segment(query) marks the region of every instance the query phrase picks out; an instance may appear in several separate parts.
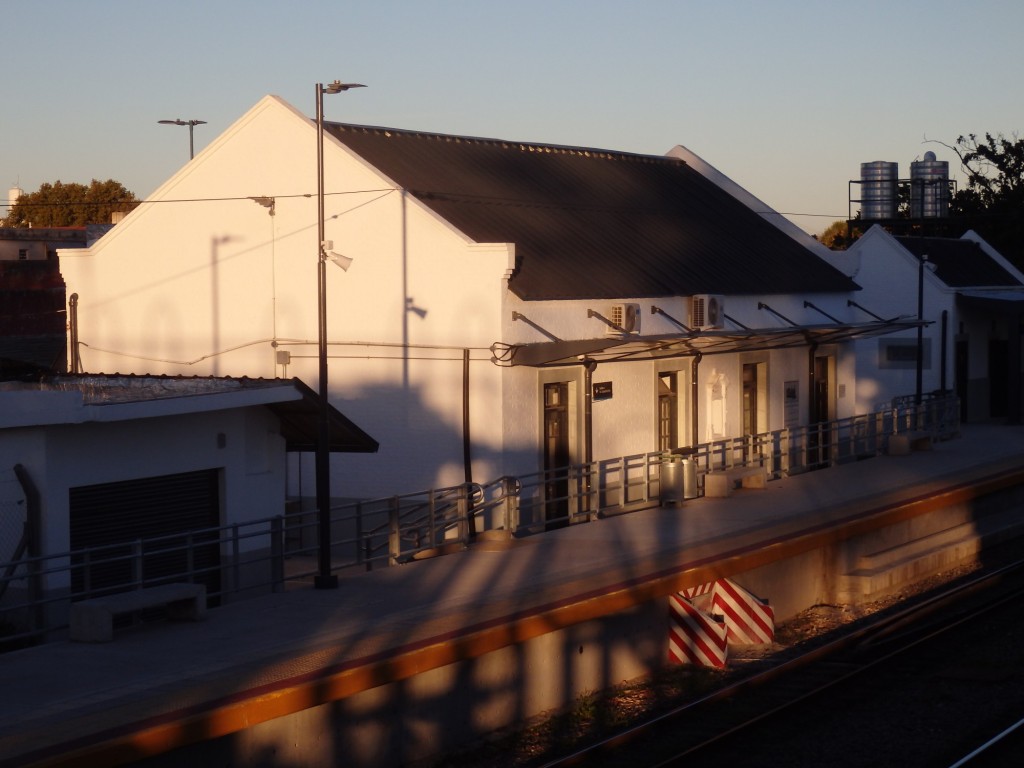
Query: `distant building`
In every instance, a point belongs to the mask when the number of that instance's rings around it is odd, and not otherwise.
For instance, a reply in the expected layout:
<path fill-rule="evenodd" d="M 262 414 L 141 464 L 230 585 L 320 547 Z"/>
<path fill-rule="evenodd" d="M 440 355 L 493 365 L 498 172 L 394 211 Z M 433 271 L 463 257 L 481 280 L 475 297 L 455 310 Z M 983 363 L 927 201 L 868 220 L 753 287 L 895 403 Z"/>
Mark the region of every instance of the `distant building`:
<path fill-rule="evenodd" d="M 90 225 L 85 227 L 33 228 L 14 228 L 0 227 L 0 380 L 67 371 L 67 296 L 57 257 L 58 249 L 87 248 L 111 229 L 112 225 Z"/>
<path fill-rule="evenodd" d="M 832 252 L 830 260 L 864 287 L 864 307 L 882 317 L 917 317 L 919 288 L 922 314 L 928 325 L 922 339 L 923 390 L 955 391 L 960 398 L 961 420 L 982 421 L 1000 419 L 1019 424 L 1022 408 L 1020 323 L 1024 316 L 1024 274 L 973 231 L 960 238 L 895 236 L 879 225 L 874 225 L 846 251 Z M 857 392 L 859 409 L 876 407 L 894 392 L 914 393 L 918 365 L 916 330 L 909 330 L 857 346 L 858 371 L 876 371 L 872 377 L 863 376 Z"/>

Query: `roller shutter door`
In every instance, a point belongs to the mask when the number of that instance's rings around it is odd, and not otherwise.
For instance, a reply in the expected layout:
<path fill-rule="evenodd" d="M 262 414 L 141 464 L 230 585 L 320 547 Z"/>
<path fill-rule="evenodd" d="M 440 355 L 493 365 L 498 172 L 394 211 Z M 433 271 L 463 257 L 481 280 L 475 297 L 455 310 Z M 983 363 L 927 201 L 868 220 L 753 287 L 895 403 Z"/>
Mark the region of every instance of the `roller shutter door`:
<path fill-rule="evenodd" d="M 70 541 L 72 550 L 93 549 L 88 558 L 76 556 L 72 579 L 72 594 L 114 592 L 132 587 L 138 562 L 132 558 L 133 542 L 143 539 L 142 578 L 146 585 L 187 580 L 190 567 L 186 533 L 219 527 L 220 523 L 219 470 L 201 471 L 72 488 L 69 501 Z M 209 595 L 217 595 L 220 587 L 217 533 L 194 533 L 191 560 L 192 580 L 206 584 Z"/>

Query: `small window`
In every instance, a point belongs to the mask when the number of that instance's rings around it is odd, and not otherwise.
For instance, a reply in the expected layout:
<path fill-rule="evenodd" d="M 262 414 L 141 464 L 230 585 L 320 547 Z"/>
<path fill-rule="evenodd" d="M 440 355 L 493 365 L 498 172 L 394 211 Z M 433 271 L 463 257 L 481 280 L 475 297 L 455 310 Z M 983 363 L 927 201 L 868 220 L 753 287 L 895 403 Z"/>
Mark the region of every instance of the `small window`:
<path fill-rule="evenodd" d="M 879 341 L 879 359 L 878 364 L 880 369 L 912 369 L 916 367 L 917 361 L 917 345 L 916 340 L 886 339 Z M 924 338 L 922 346 L 922 368 L 931 369 L 931 338 Z"/>

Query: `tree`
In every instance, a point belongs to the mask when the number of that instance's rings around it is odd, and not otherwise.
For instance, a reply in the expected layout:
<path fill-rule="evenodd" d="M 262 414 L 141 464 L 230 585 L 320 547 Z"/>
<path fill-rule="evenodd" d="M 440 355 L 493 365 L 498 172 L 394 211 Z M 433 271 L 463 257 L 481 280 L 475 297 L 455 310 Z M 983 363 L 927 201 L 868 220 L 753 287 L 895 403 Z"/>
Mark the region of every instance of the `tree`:
<path fill-rule="evenodd" d="M 134 194 L 114 180 L 100 181 L 93 179 L 89 186 L 77 183 L 64 183 L 60 181 L 42 184 L 38 191 L 21 195 L 1 224 L 7 227 L 61 227 L 111 223 L 111 215 L 116 212 L 128 212 L 138 204 Z"/>
<path fill-rule="evenodd" d="M 1003 136 L 986 133 L 983 140 L 974 134 L 958 137 L 955 147 L 950 147 L 959 157 L 968 181 L 966 188 L 958 191 L 951 200 L 950 213 L 960 219 L 965 230 L 973 229 L 1020 268 L 1024 263 L 1024 140 L 1014 136 L 1012 140 Z"/>
<path fill-rule="evenodd" d="M 844 220 L 836 220 L 822 232 L 814 237 L 831 250 L 844 250 L 855 242 L 862 234 L 860 229 L 855 223 Z"/>

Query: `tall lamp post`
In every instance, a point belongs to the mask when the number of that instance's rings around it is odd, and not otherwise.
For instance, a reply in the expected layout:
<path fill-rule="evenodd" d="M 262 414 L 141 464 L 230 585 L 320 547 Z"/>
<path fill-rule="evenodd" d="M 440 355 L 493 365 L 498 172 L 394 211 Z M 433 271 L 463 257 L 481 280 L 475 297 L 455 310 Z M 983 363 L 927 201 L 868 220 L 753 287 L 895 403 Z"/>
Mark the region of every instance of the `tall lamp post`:
<path fill-rule="evenodd" d="M 191 120 L 174 119 L 176 120 L 159 120 L 157 123 L 182 126 L 188 125 L 189 129 L 190 159 L 194 158 L 194 127 L 197 125 L 206 124 L 207 121 L 190 119 Z"/>
<path fill-rule="evenodd" d="M 330 411 L 328 389 L 326 272 L 327 251 L 329 247 L 325 242 L 323 127 L 323 94 L 334 94 L 351 89 L 366 86 L 355 83 L 344 83 L 337 80 L 325 86 L 321 83 L 316 84 L 317 161 L 318 281 L 318 351 L 319 373 L 319 429 L 315 459 L 316 493 L 319 544 L 318 553 L 318 573 L 314 582 L 316 589 L 329 589 L 338 587 L 338 580 L 331 567 L 331 504 L 330 467 Z"/>

